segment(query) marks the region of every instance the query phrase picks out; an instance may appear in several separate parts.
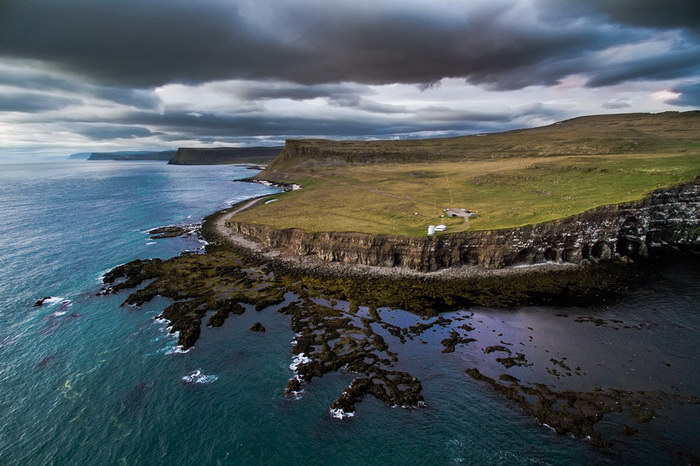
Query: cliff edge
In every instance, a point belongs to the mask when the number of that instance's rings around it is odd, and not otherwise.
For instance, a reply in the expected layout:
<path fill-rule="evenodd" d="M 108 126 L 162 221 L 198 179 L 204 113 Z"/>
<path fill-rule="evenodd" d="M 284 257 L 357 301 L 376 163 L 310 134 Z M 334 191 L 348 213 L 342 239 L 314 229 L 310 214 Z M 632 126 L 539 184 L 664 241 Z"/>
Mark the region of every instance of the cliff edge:
<path fill-rule="evenodd" d="M 430 272 L 452 267 L 473 266 L 484 269 L 493 269 L 549 263 L 566 263 L 577 264 L 621 257 L 633 259 L 647 257 L 655 251 L 666 249 L 686 249 L 700 253 L 700 175 L 694 181 L 670 188 L 659 189 L 639 201 L 603 206 L 566 218 L 522 227 L 497 230 L 473 231 L 433 237 L 410 237 L 359 233 L 309 232 L 296 228 L 276 229 L 267 225 L 239 222 L 229 218 L 225 225 L 231 233 L 252 240 L 260 246 L 303 256 L 314 256 L 327 262 L 387 267 L 399 267 L 422 272 Z"/>
<path fill-rule="evenodd" d="M 363 165 L 383 163 L 401 163 L 443 161 L 465 161 L 486 160 L 515 157 L 548 157 L 552 156 L 643 153 L 686 150 L 690 147 L 700 145 L 700 110 L 686 112 L 638 113 L 584 116 L 541 127 L 494 133 L 445 138 L 398 140 L 362 140 L 288 139 L 279 156 L 257 178 L 287 182 L 295 175 L 346 165 Z"/>

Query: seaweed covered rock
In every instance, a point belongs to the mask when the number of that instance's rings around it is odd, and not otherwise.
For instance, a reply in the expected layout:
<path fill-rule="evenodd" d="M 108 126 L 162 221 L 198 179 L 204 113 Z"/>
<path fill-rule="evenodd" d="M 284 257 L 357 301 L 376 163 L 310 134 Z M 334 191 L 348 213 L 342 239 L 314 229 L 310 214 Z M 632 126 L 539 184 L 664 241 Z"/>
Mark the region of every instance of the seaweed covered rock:
<path fill-rule="evenodd" d="M 391 369 L 398 360 L 397 354 L 391 351 L 382 336 L 373 330 L 372 324 L 381 322 L 373 318 L 360 317 L 350 311 L 343 311 L 306 300 L 288 304 L 279 311 L 291 317 L 291 325 L 296 334 L 292 351 L 296 356 L 292 367 L 295 373 L 287 385 L 287 393 L 291 395 L 297 394 L 315 378 L 342 368 L 358 376 L 331 405 L 331 413 L 339 417 L 350 415 L 355 411 L 356 404 L 370 394 L 390 406 L 417 407 L 423 401 L 421 384 L 415 377 L 408 373 Z"/>
<path fill-rule="evenodd" d="M 264 326 L 259 322 L 256 322 L 250 329 L 251 331 L 258 332 L 265 332 L 266 330 Z"/>
<path fill-rule="evenodd" d="M 639 423 L 649 422 L 655 417 L 655 411 L 670 403 L 685 403 L 700 404 L 700 399 L 692 396 L 683 396 L 661 392 L 611 390 L 598 389 L 586 392 L 567 390 L 556 391 L 543 384 L 526 385 L 521 383 L 514 377 L 505 374 L 500 377 L 501 383 L 483 374 L 477 368 L 469 368 L 465 372 L 475 380 L 487 383 L 496 392 L 515 402 L 526 413 L 535 417 L 539 422 L 552 428 L 560 435 L 569 434 L 582 439 L 588 439 L 592 445 L 599 447 L 608 447 L 613 443 L 605 438 L 594 428 L 606 414 L 626 412 Z M 625 435 L 633 435 L 637 430 L 626 426 Z"/>

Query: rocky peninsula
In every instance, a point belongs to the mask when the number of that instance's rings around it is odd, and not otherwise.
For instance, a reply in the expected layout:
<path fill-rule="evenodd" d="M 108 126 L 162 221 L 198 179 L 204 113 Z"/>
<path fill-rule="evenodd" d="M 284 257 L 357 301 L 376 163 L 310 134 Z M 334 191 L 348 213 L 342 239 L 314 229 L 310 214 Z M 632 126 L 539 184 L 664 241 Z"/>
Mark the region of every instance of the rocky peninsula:
<path fill-rule="evenodd" d="M 600 187 L 612 179 L 620 183 L 637 182 L 648 167 L 676 178 L 659 178 L 661 186 L 633 200 L 602 205 L 546 221 L 498 229 L 471 229 L 433 236 L 380 234 L 358 231 L 322 231 L 327 225 L 316 223 L 318 231 L 278 227 L 270 214 L 300 205 L 310 212 L 303 195 L 333 205 L 325 182 L 345 189 L 346 180 L 336 173 L 325 179 L 328 163 L 304 165 L 305 183 L 298 171 L 282 176 L 279 168 L 290 163 L 290 151 L 298 156 L 300 144 L 294 143 L 257 178 L 285 184 L 300 182 L 302 188 L 242 202 L 206 217 L 199 232 L 207 243 L 205 254 L 186 253 L 168 260 L 154 259 L 133 261 L 104 274 L 102 295 L 132 289 L 122 305 L 137 307 L 159 296 L 173 300 L 158 317 L 169 322 L 168 331 L 176 335 L 180 352 L 195 347 L 204 325 L 215 328 L 247 312 L 275 312 L 288 318 L 293 334 L 290 375 L 284 394 L 291 400 L 299 398 L 313 381 L 333 371 L 351 374 L 353 379 L 329 406 L 330 416 L 341 419 L 354 416 L 361 401 L 370 395 L 391 407 L 420 408 L 429 403 L 418 375 L 400 359 L 404 347 L 419 343 L 438 358 L 461 354 L 478 345 L 484 367 L 462 366 L 465 376 L 510 399 L 516 406 L 556 432 L 588 440 L 594 447 L 609 448 L 618 438 L 606 430 L 609 418 L 625 414 L 618 431 L 629 437 L 673 407 L 700 404 L 694 393 L 584 384 L 575 389 L 567 386 L 563 379 L 585 376 L 596 368 L 573 365 L 559 348 L 552 357 L 533 343 L 535 328 L 511 330 L 504 319 L 491 329 L 474 314 L 526 306 L 570 307 L 578 312 L 569 325 L 592 325 L 601 331 L 642 332 L 657 324 L 597 314 L 583 315 L 581 308 L 612 305 L 653 282 L 652 273 L 670 257 L 696 265 L 700 242 L 700 179 L 696 171 L 697 154 L 597 157 L 592 171 L 590 158 L 580 163 L 568 156 L 557 156 L 553 166 L 509 161 L 505 166 L 484 164 L 479 179 L 505 181 L 516 187 L 522 169 L 546 176 L 551 184 L 594 181 Z M 387 189 L 384 182 L 363 187 L 361 198 L 378 191 L 387 199 L 407 201 L 404 195 Z M 192 235 L 192 228 L 170 226 L 149 231 L 165 241 L 180 234 Z M 433 179 L 426 164 L 419 170 L 412 166 L 399 168 L 404 178 Z M 420 218 L 420 208 L 440 212 L 442 206 L 421 204 L 414 198 L 409 205 L 400 204 Z M 360 151 L 363 157 L 384 177 L 381 162 Z M 332 162 L 350 171 L 357 159 Z M 568 319 L 569 313 L 562 312 L 548 318 Z M 265 326 L 256 324 L 250 329 L 262 333 Z M 313 197 L 317 187 L 322 197 Z"/>
<path fill-rule="evenodd" d="M 474 231 L 445 235 L 416 238 L 358 233 L 324 232 L 306 232 L 300 229 L 278 229 L 262 224 L 239 222 L 231 215 L 225 222 L 225 229 L 231 234 L 256 243 L 255 249 L 265 248 L 304 256 L 313 256 L 328 262 L 381 267 L 396 267 L 423 272 L 432 272 L 448 268 L 463 267 L 490 269 L 550 263 L 563 264 L 578 264 L 616 258 L 636 259 L 645 258 L 666 249 L 700 252 L 700 176 L 691 182 L 655 191 L 640 201 L 599 207 L 564 219 L 516 228 L 487 231 Z M 237 241 L 240 246 L 251 245 L 243 241 Z"/>

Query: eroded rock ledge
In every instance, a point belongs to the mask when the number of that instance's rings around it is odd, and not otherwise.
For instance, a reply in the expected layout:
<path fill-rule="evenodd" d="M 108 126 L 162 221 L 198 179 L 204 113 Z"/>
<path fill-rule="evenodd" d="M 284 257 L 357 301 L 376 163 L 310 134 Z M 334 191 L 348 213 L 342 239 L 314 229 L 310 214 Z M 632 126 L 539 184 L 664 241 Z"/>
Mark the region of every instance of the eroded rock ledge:
<path fill-rule="evenodd" d="M 326 261 L 373 266 L 400 267 L 423 272 L 429 272 L 451 267 L 474 266 L 486 269 L 497 269 L 511 266 L 540 264 L 550 262 L 579 264 L 586 261 L 594 262 L 615 257 L 642 258 L 664 249 L 681 249 L 700 250 L 700 175 L 695 180 L 675 187 L 657 190 L 639 201 L 599 207 L 567 218 L 533 225 L 500 230 L 467 232 L 431 237 L 408 237 L 359 233 L 318 232 L 310 233 L 294 228 L 280 230 L 266 225 L 240 222 L 230 219 L 225 223 L 231 233 L 251 239 L 264 247 L 282 250 L 303 256 L 315 256 Z"/>

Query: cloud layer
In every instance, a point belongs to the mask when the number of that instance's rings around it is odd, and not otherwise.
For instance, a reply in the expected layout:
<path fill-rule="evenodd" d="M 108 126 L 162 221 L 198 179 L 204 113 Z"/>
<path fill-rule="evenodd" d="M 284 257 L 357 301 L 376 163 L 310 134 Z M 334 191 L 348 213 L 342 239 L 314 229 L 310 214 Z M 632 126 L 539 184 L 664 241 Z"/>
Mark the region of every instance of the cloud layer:
<path fill-rule="evenodd" d="M 288 136 L 373 137 L 405 137 L 485 131 L 550 122 L 560 118 L 604 111 L 650 111 L 698 105 L 697 88 L 700 77 L 700 11 L 695 0 L 622 0 L 615 2 L 600 0 L 500 0 L 478 1 L 390 0 L 386 1 L 256 0 L 124 0 L 105 2 L 77 0 L 6 0 L 0 3 L 0 137 L 0 151 L 47 150 L 43 140 L 27 141 L 25 135 L 41 122 L 76 136 L 65 148 L 98 144 L 159 146 L 195 142 L 272 143 Z M 663 101 L 649 96 L 666 88 L 680 95 Z"/>

